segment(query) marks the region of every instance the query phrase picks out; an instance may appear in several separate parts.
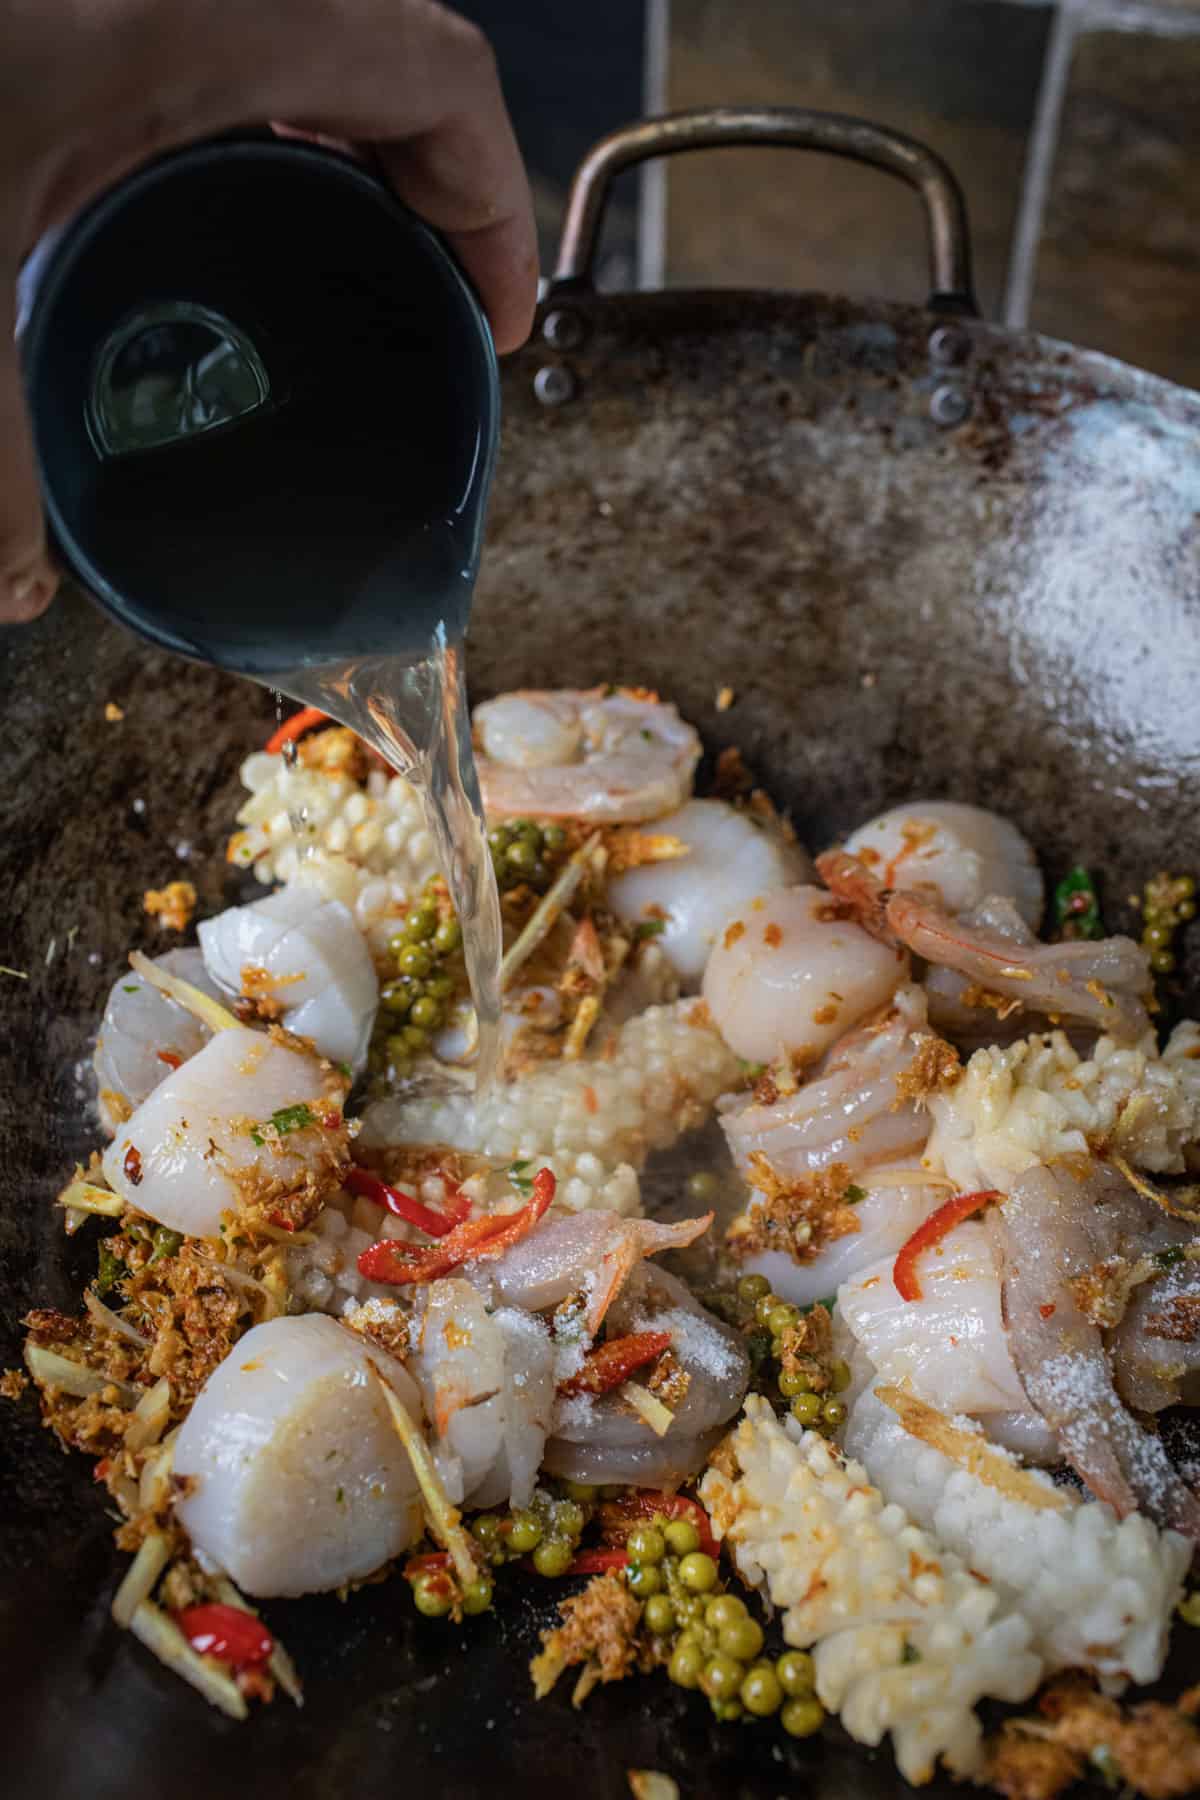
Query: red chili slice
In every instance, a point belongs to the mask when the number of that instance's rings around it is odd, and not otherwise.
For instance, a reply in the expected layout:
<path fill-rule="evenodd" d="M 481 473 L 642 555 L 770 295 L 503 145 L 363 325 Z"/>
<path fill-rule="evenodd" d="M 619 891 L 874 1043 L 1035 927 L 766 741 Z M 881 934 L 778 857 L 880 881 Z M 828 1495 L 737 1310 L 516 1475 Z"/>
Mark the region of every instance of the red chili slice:
<path fill-rule="evenodd" d="M 175 1622 L 198 1654 L 212 1656 L 238 1670 L 255 1667 L 268 1661 L 274 1650 L 273 1636 L 256 1616 L 239 1608 L 220 1603 L 202 1603 L 184 1609 L 174 1614 Z"/>
<path fill-rule="evenodd" d="M 642 1332 L 611 1339 L 593 1348 L 578 1371 L 559 1385 L 558 1394 L 564 1398 L 584 1394 L 603 1394 L 619 1386 L 636 1370 L 658 1357 L 671 1343 L 670 1332 Z"/>
<path fill-rule="evenodd" d="M 585 1550 L 578 1553 L 565 1572 L 568 1576 L 589 1575 L 606 1572 L 626 1566 L 628 1562 L 628 1552 L 623 1549 L 609 1549 L 599 1548 Z"/>
<path fill-rule="evenodd" d="M 158 1050 L 155 1057 L 174 1071 L 182 1066 L 183 1058 L 175 1052 L 167 1050 Z"/>
<path fill-rule="evenodd" d="M 694 1525 L 700 1538 L 700 1549 L 715 1559 L 719 1558 L 720 1548 L 713 1534 L 709 1517 L 700 1503 L 688 1496 L 651 1490 L 639 1490 L 617 1500 L 604 1503 L 601 1514 L 607 1534 L 613 1525 L 663 1518 L 670 1520 L 686 1520 Z"/>
<path fill-rule="evenodd" d="M 902 1246 L 896 1257 L 893 1269 L 893 1282 L 897 1291 L 905 1301 L 918 1301 L 924 1296 L 916 1271 L 917 1258 L 925 1251 L 935 1245 L 961 1222 L 991 1202 L 1004 1197 L 999 1190 L 981 1190 L 955 1196 L 932 1214 Z"/>
<path fill-rule="evenodd" d="M 277 753 L 284 745 L 297 739 L 314 727 L 330 723 L 328 715 L 314 707 L 305 707 L 278 726 L 268 739 L 265 748 L 268 753 Z"/>
<path fill-rule="evenodd" d="M 344 1178 L 344 1183 L 352 1192 L 369 1200 L 435 1238 L 446 1237 L 461 1220 L 440 1213 L 426 1206 L 415 1198 L 384 1182 L 368 1170 L 355 1165 L 350 1168 Z M 468 1213 L 471 1202 L 467 1201 L 466 1205 Z M 457 1198 L 460 1202 L 464 1197 L 458 1194 Z"/>
<path fill-rule="evenodd" d="M 541 1169 L 532 1181 L 532 1200 L 515 1215 L 492 1215 L 463 1221 L 435 1244 L 417 1249 L 386 1239 L 369 1247 L 358 1256 L 358 1271 L 367 1279 L 391 1285 L 428 1282 L 440 1278 L 463 1262 L 499 1256 L 529 1233 L 553 1202 L 557 1179 L 549 1169 Z"/>

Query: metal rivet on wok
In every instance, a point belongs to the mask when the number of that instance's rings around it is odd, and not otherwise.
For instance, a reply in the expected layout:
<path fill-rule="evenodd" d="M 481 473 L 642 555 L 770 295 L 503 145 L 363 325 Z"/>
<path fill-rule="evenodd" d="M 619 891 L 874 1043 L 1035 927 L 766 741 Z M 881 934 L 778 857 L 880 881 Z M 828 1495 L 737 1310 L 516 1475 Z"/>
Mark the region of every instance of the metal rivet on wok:
<path fill-rule="evenodd" d="M 950 384 L 944 384 L 935 389 L 930 399 L 930 414 L 934 422 L 940 426 L 949 427 L 961 424 L 968 416 L 971 410 L 970 396 L 961 388 Z"/>
<path fill-rule="evenodd" d="M 540 404 L 549 407 L 557 407 L 569 401 L 576 392 L 576 380 L 571 370 L 563 364 L 545 365 L 534 376 L 534 393 Z"/>
<path fill-rule="evenodd" d="M 554 347 L 565 350 L 576 348 L 582 343 L 585 333 L 583 322 L 577 313 L 560 309 L 549 312 L 543 321 L 542 332 L 544 340 Z"/>
<path fill-rule="evenodd" d="M 928 343 L 929 356 L 933 362 L 945 366 L 951 366 L 965 361 L 970 352 L 971 344 L 967 335 L 959 326 L 943 324 L 938 326 L 931 332 Z"/>

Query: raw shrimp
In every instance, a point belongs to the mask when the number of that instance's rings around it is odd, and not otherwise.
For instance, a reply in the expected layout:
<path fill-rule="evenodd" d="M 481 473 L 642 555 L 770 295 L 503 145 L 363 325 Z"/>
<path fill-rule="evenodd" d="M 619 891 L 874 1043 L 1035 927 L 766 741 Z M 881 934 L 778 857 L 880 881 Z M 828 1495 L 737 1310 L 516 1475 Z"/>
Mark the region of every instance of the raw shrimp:
<path fill-rule="evenodd" d="M 669 1248 L 684 1248 L 706 1232 L 713 1214 L 669 1224 L 643 1219 L 627 1219 L 610 1212 L 592 1211 L 568 1214 L 556 1210 L 548 1213 L 538 1226 L 502 1256 L 465 1271 L 490 1300 L 536 1313 L 579 1295 L 586 1297 L 585 1323 L 588 1337 L 594 1337 L 624 1284 L 643 1259 Z"/>
<path fill-rule="evenodd" d="M 968 926 L 923 897 L 895 892 L 887 903 L 887 923 L 898 939 L 927 962 L 950 967 L 995 993 L 1056 1018 L 1079 1021 L 1121 1040 L 1136 1040 L 1150 1027 L 1146 1003 L 1152 989 L 1146 953 L 1127 936 L 1020 947 L 995 930 Z"/>
<path fill-rule="evenodd" d="M 702 990 L 715 1024 L 735 1054 L 751 1061 L 771 1063 L 784 1054 L 814 1059 L 868 1013 L 887 1003 L 907 971 L 907 956 L 869 936 L 824 890 L 812 885 L 775 890 L 754 899 L 729 923 L 708 960 Z"/>
<path fill-rule="evenodd" d="M 1044 884 L 1031 846 L 1013 824 L 996 813 L 967 804 L 941 801 L 917 801 L 890 809 L 857 829 L 845 842 L 845 851 L 863 861 L 888 889 L 930 889 L 947 911 L 958 915 L 990 896 L 1008 897 L 1029 926 L 1036 928 L 1044 905 Z"/>
<path fill-rule="evenodd" d="M 292 1033 L 311 1039 L 323 1055 L 359 1069 L 365 1060 L 378 1000 L 378 984 L 370 952 L 347 907 L 298 881 L 250 904 L 228 910 L 199 924 L 198 935 L 208 973 L 225 991 L 269 1002 Z"/>
<path fill-rule="evenodd" d="M 473 718 L 479 750 L 476 760 L 485 810 L 490 817 L 580 818 L 599 823 L 641 823 L 678 809 L 688 797 L 701 749 L 699 737 L 672 706 L 636 690 L 597 688 L 589 690 L 520 690 L 477 706 Z"/>
<path fill-rule="evenodd" d="M 198 1237 L 218 1235 L 222 1212 L 333 1181 L 348 1158 L 345 1129 L 329 1069 L 314 1056 L 243 1026 L 221 1030 L 180 1069 L 170 1074 L 122 1126 L 103 1157 L 103 1169 L 110 1186 L 132 1206 L 167 1227 Z"/>
<path fill-rule="evenodd" d="M 852 1031 L 837 1044 L 796 1091 L 765 1103 L 742 1093 L 719 1102 L 720 1121 L 737 1168 L 747 1181 L 753 1180 L 752 1155 L 761 1152 L 779 1179 L 798 1180 L 840 1161 L 856 1174 L 866 1167 L 918 1153 L 929 1135 L 931 1120 L 924 1108 L 901 1094 L 898 1082 L 913 1066 L 924 1045 L 937 1042 L 923 1030 L 926 1006 L 920 989 L 907 984 L 896 992 L 894 1008 L 880 1022 Z"/>
<path fill-rule="evenodd" d="M 811 1260 L 799 1262 L 782 1250 L 760 1250 L 738 1260 L 744 1273 L 759 1273 L 770 1281 L 772 1290 L 788 1302 L 805 1306 L 836 1293 L 839 1287 L 865 1268 L 895 1254 L 918 1227 L 946 1199 L 947 1186 L 926 1181 L 922 1169 L 896 1165 L 864 1172 L 857 1183 L 865 1196 L 853 1206 L 858 1230 L 837 1238 Z M 752 1221 L 756 1204 L 753 1199 L 747 1213 Z"/>
<path fill-rule="evenodd" d="M 1000 1279 L 984 1225 L 969 1220 L 952 1231 L 920 1260 L 921 1300 L 903 1301 L 893 1282 L 893 1255 L 862 1271 L 838 1290 L 837 1303 L 841 1318 L 874 1365 L 890 1381 L 910 1380 L 916 1394 L 948 1415 L 1028 1412 L 1028 1402 L 1011 1355 L 1001 1312 Z"/>
<path fill-rule="evenodd" d="M 749 1382 L 749 1361 L 742 1335 L 706 1313 L 682 1282 L 657 1265 L 645 1264 L 633 1275 L 613 1309 L 610 1321 L 615 1332 L 666 1331 L 671 1335 L 671 1355 L 687 1377 L 686 1391 L 672 1409 L 675 1416 L 661 1438 L 617 1394 L 560 1399 L 555 1413 L 554 1434 L 546 1446 L 544 1468 L 564 1478 L 602 1484 L 631 1482 L 641 1486 L 672 1484 L 698 1472 L 718 1432 L 739 1408 Z"/>
<path fill-rule="evenodd" d="M 522 1507 L 531 1498 L 554 1405 L 554 1353 L 548 1329 L 536 1317 L 509 1307 L 490 1312 L 480 1292 L 465 1279 L 433 1281 L 426 1291 L 418 1345 L 412 1364 L 435 1435 L 435 1457 L 451 1500 L 481 1507 L 506 1502 Z"/>
<path fill-rule="evenodd" d="M 1096 1167 L 1082 1178 L 1073 1169 L 1062 1165 L 1032 1169 L 1018 1178 L 1003 1205 L 993 1209 L 985 1227 L 995 1247 L 1003 1286 L 1003 1309 L 1013 1359 L 1030 1402 L 1057 1433 L 1060 1449 L 1097 1498 L 1107 1501 L 1121 1518 L 1140 1508 L 1158 1524 L 1170 1526 L 1200 1542 L 1200 1504 L 1173 1467 L 1159 1438 L 1144 1430 L 1119 1400 L 1099 1329 L 1081 1310 L 1073 1282 L 1094 1269 L 1097 1249 L 1119 1249 L 1127 1227 L 1137 1228 L 1137 1210 L 1132 1196 L 1112 1173 Z"/>
<path fill-rule="evenodd" d="M 297 1595 L 336 1589 L 369 1576 L 406 1548 L 423 1530 L 417 1482 L 371 1368 L 372 1362 L 416 1421 L 420 1419 L 420 1396 L 402 1364 L 327 1316 L 309 1315 L 271 1320 L 250 1330 L 209 1377 L 179 1431 L 174 1454 L 174 1472 L 182 1479 L 175 1511 L 197 1550 L 252 1596 Z"/>
<path fill-rule="evenodd" d="M 730 921 L 760 893 L 811 879 L 813 866 L 804 851 L 772 825 L 717 799 L 692 799 L 678 811 L 656 821 L 656 830 L 688 845 L 687 857 L 642 866 L 618 876 L 609 883 L 607 901 L 618 917 L 629 923 L 662 922 L 656 941 L 691 992 L 698 986 L 711 950 Z"/>
<path fill-rule="evenodd" d="M 1184 1399 L 1194 1405 L 1198 1397 L 1196 1377 L 1200 1371 L 1200 1263 L 1184 1258 L 1137 1287 L 1109 1345 L 1118 1391 L 1125 1403 L 1142 1411 L 1157 1412 Z M 1184 1243 L 1178 1240 L 1169 1248 L 1181 1253 Z"/>
<path fill-rule="evenodd" d="M 203 1047 L 212 1035 L 207 1025 L 174 1000 L 129 969 L 114 984 L 107 1001 L 93 1059 L 98 1082 L 100 1118 L 111 1136 L 121 1122 L 110 1101 L 113 1096 L 135 1110 L 169 1074 Z M 215 999 L 220 992 L 208 975 L 199 949 L 189 947 L 172 950 L 153 960 L 158 968 L 191 984 Z"/>

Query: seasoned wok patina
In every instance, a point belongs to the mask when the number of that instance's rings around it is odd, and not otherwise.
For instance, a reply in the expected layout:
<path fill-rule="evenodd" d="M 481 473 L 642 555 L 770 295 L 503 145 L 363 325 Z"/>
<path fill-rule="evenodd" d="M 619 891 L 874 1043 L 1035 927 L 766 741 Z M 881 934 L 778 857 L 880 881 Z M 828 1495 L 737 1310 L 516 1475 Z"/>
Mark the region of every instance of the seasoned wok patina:
<path fill-rule="evenodd" d="M 660 688 L 700 727 L 710 754 L 735 742 L 814 845 L 910 794 L 947 795 L 996 807 L 1023 826 L 1053 877 L 1078 861 L 1104 873 L 1106 919 L 1120 926 L 1125 896 L 1166 859 L 1182 867 L 1200 856 L 1194 796 L 1200 760 L 1200 399 L 1104 358 L 929 312 L 818 297 L 727 293 L 602 298 L 570 286 L 551 296 L 531 343 L 504 369 L 505 435 L 470 649 L 473 694 L 617 678 Z M 666 1683 L 596 1695 L 584 1713 L 530 1700 L 524 1664 L 553 1600 L 522 1600 L 510 1615 L 429 1629 L 384 1585 L 361 1594 L 352 1613 L 330 1598 L 281 1608 L 281 1630 L 307 1673 L 306 1709 L 270 1708 L 237 1736 L 108 1623 L 116 1559 L 82 1466 L 63 1460 L 27 1405 L 0 1414 L 5 1461 L 4 1724 L 12 1792 L 147 1800 L 168 1790 L 223 1795 L 249 1774 L 266 1794 L 385 1793 L 403 1776 L 464 1797 L 496 1789 L 618 1797 L 630 1766 L 668 1771 L 686 1794 L 901 1793 L 889 1756 L 871 1761 L 830 1728 L 817 1746 L 783 1746 L 777 1735 L 719 1728 Z M 33 628 L 0 639 L 7 728 L 0 751 L 0 960 L 28 977 L 3 976 L 3 1365 L 18 1361 L 17 1318 L 33 1302 L 71 1304 L 85 1257 L 54 1229 L 49 1202 L 72 1158 L 93 1142 L 80 1064 L 114 968 L 131 941 L 149 942 L 139 895 L 195 864 L 206 911 L 234 897 L 238 878 L 217 864 L 243 755 L 261 739 L 271 701 L 256 689 L 142 648 L 73 597 Z M 1196 1004 L 1195 954 L 1166 991 Z"/>

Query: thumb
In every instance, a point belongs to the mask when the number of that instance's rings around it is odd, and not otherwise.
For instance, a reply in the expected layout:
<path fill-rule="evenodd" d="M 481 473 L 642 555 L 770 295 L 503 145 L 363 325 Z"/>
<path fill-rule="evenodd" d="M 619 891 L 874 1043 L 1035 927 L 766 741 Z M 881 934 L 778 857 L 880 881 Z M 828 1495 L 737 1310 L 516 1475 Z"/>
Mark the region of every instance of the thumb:
<path fill-rule="evenodd" d="M 14 331 L 13 294 L 0 307 L 0 624 L 30 620 L 46 609 L 56 590 L 59 577 L 48 560 L 38 480 Z"/>

